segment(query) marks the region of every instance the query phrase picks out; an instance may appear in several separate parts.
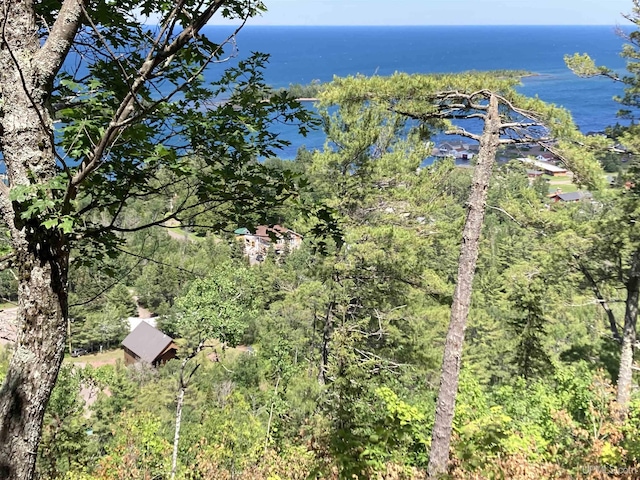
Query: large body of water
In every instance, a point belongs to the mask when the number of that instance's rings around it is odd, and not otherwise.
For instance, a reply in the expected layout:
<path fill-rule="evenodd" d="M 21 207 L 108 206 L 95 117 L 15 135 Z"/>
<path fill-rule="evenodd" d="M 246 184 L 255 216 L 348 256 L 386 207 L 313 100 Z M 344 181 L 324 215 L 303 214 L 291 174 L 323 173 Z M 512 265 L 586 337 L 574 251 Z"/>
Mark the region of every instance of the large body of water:
<path fill-rule="evenodd" d="M 435 26 L 413 27 L 255 27 L 247 26 L 238 35 L 239 58 L 247 57 L 252 50 L 271 54 L 265 75 L 267 83 L 275 87 L 285 87 L 292 83 L 307 84 L 313 80 L 330 81 L 334 75 L 389 75 L 397 71 L 413 73 L 456 72 L 475 70 L 513 69 L 530 71 L 539 75 L 524 78 L 520 92 L 568 108 L 583 132 L 600 131 L 617 121 L 616 113 L 620 106 L 612 98 L 621 92 L 621 85 L 606 79 L 580 79 L 568 70 L 563 61 L 564 54 L 588 53 L 599 63 L 622 72 L 626 63 L 619 55 L 624 39 L 617 35 L 616 27 L 598 26 Z M 302 139 L 286 129 L 283 135 L 292 141 L 292 146 L 281 156 L 291 159 L 300 145 L 321 149 L 325 137 L 319 130 Z M 221 27 L 210 26 L 204 32 L 213 40 L 219 39 Z"/>

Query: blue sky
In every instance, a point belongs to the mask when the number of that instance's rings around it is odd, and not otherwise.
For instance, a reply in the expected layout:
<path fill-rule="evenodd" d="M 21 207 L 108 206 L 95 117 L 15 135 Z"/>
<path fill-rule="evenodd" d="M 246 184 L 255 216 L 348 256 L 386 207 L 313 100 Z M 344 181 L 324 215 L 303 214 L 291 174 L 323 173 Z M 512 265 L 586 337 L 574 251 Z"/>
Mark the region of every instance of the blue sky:
<path fill-rule="evenodd" d="M 263 17 L 249 21 L 253 25 L 471 25 L 538 25 L 542 24 L 559 25 L 614 25 L 627 23 L 620 14 L 630 12 L 632 8 L 632 0 L 263 0 L 269 10 Z"/>

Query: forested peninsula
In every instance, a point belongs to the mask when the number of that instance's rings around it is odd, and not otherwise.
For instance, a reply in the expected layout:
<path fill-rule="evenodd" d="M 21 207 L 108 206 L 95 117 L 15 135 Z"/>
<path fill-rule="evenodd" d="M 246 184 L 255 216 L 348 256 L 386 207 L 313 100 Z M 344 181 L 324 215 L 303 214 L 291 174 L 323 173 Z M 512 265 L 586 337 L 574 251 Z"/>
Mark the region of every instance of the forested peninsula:
<path fill-rule="evenodd" d="M 240 479 L 631 479 L 640 477 L 640 401 L 636 362 L 638 304 L 640 297 L 640 142 L 637 122 L 639 49 L 634 34 L 620 42 L 629 67 L 624 75 L 598 65 L 587 55 L 567 52 L 566 65 L 577 75 L 619 81 L 622 116 L 630 121 L 587 136 L 573 124 L 570 111 L 518 93 L 525 71 L 474 71 L 425 75 L 355 76 L 273 90 L 265 81 L 269 54 L 259 52 L 232 62 L 238 30 L 216 39 L 201 36 L 201 28 L 217 16 L 244 24 L 267 9 L 261 2 L 92 2 L 65 0 L 61 3 L 14 1 L 0 11 L 0 146 L 3 171 L 0 187 L 0 380 L 0 478 L 13 480 Z M 292 161 L 278 155 L 289 144 L 276 133 L 283 123 L 303 134 L 321 128 L 327 139 L 323 149 L 300 148 Z M 218 80 L 209 83 L 201 73 L 212 66 L 226 66 Z M 640 0 L 633 0 L 628 19 L 640 27 Z M 159 26 L 149 28 L 140 15 L 158 18 Z M 314 99 L 313 112 L 301 105 L 300 99 Z"/>

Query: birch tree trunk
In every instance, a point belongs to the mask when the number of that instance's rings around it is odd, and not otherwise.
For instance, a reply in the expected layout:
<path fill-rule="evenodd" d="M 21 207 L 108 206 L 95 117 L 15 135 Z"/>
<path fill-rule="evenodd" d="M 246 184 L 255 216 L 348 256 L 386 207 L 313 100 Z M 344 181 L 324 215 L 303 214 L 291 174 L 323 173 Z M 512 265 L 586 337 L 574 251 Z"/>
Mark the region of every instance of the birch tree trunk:
<path fill-rule="evenodd" d="M 459 260 L 457 281 L 452 303 L 450 322 L 444 352 L 439 392 L 437 402 L 428 469 L 429 478 L 436 478 L 446 472 L 447 468 L 452 428 L 459 377 L 464 336 L 471 299 L 472 288 L 479 248 L 479 242 L 483 224 L 487 195 L 491 174 L 500 140 L 500 128 L 501 124 L 498 107 L 498 100 L 495 95 L 491 95 L 480 142 L 478 159 L 475 167 L 468 204 L 468 210 L 464 228 Z"/>

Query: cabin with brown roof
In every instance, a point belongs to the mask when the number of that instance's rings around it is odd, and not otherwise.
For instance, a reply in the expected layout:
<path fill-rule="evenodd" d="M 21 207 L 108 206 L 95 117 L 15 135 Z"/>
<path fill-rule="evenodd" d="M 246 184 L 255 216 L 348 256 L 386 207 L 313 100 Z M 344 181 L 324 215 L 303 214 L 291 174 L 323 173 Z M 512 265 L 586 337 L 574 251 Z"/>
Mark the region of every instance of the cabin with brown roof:
<path fill-rule="evenodd" d="M 144 362 L 155 366 L 163 364 L 177 356 L 177 346 L 172 338 L 152 326 L 143 320 L 122 342 L 125 364 L 130 365 L 135 363 Z"/>

